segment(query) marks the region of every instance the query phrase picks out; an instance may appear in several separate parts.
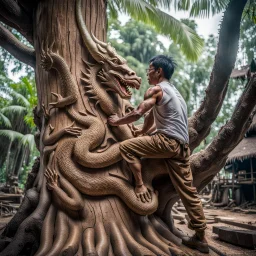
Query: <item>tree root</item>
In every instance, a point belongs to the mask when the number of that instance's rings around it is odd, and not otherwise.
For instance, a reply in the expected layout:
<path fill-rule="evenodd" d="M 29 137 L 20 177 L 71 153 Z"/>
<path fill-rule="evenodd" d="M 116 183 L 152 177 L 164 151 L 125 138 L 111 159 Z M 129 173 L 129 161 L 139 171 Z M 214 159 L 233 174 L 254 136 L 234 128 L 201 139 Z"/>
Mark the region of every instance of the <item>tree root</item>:
<path fill-rule="evenodd" d="M 180 245 L 174 245 L 173 241 L 177 242 L 168 228 L 157 216 L 152 215 L 148 218 L 147 216 L 140 216 L 128 210 L 128 207 L 118 198 L 114 196 L 106 198 L 98 198 L 83 196 L 86 212 L 77 211 L 77 215 L 75 218 L 60 210 L 56 210 L 55 206 L 51 204 L 44 221 L 41 236 L 41 245 L 35 256 L 83 255 L 92 256 L 104 255 L 133 256 L 153 255 L 152 256 L 162 255 L 166 256 L 171 255 L 189 255 L 179 248 Z"/>
<path fill-rule="evenodd" d="M 66 240 L 67 242 L 69 232 L 69 228 L 66 214 L 60 211 L 59 211 L 57 215 L 56 221 L 55 226 L 56 224 L 55 232 L 55 236 L 54 241 L 49 253 L 48 252 L 48 256 L 60 255 L 60 253 L 62 249 L 65 245 Z M 42 255 L 44 254 L 40 254 L 38 255 Z M 37 253 L 36 255 L 38 256 Z"/>
<path fill-rule="evenodd" d="M 62 250 L 60 255 L 67 256 L 72 256 L 76 254 L 78 250 L 82 235 L 82 227 L 79 221 L 80 221 L 78 217 L 78 220 L 72 220 L 70 217 L 69 219 L 69 224 L 68 222 L 69 228 L 69 235 L 64 247 Z"/>
<path fill-rule="evenodd" d="M 103 225 L 100 221 L 96 226 L 95 229 L 95 233 L 97 234 L 96 239 L 96 251 L 97 251 L 99 255 L 107 255 L 108 251 L 109 251 L 109 247 L 108 238 L 107 234 Z"/>
<path fill-rule="evenodd" d="M 88 228 L 84 231 L 83 235 L 82 246 L 85 255 L 97 255 L 96 249 L 95 246 L 94 237 L 95 239 L 95 232 L 94 228 Z"/>
<path fill-rule="evenodd" d="M 181 243 L 180 239 L 172 233 L 166 224 L 158 217 L 154 215 L 150 215 L 149 218 L 153 226 L 159 234 L 165 238 L 166 239 L 170 241 L 176 245 L 180 245 Z"/>
<path fill-rule="evenodd" d="M 27 191 L 21 204 L 19 208 L 17 213 L 15 215 L 7 225 L 2 235 L 10 238 L 14 236 L 17 230 L 20 225 L 26 218 L 36 207 L 38 202 L 39 195 L 35 188 L 34 188 L 27 190 Z"/>
<path fill-rule="evenodd" d="M 55 221 L 56 215 L 56 210 L 55 206 L 51 205 L 45 218 L 41 234 L 42 234 L 40 239 L 41 241 L 40 246 L 36 255 L 46 255 L 50 250 L 52 245 L 52 241 L 54 234 L 54 229 L 52 225 Z"/>
<path fill-rule="evenodd" d="M 1 252 L 1 256 L 11 256 L 22 255 L 23 249 L 31 248 L 31 251 L 36 250 L 39 245 L 40 232 L 43 225 L 44 219 L 50 205 L 49 195 L 46 189 L 45 181 L 43 188 L 40 194 L 39 203 L 33 213 L 28 217 L 20 224 L 16 233 L 12 240 L 5 249 Z"/>

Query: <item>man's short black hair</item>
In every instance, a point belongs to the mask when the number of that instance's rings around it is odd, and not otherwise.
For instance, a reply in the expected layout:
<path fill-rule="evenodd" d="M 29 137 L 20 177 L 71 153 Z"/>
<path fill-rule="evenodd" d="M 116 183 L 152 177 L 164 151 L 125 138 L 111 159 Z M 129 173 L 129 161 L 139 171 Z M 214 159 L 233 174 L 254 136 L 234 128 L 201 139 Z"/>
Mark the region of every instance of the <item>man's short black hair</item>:
<path fill-rule="evenodd" d="M 158 68 L 162 68 L 164 75 L 165 78 L 169 80 L 172 76 L 174 72 L 176 65 L 176 64 L 172 57 L 171 57 L 164 55 L 158 55 L 150 59 L 149 63 L 157 70 Z"/>

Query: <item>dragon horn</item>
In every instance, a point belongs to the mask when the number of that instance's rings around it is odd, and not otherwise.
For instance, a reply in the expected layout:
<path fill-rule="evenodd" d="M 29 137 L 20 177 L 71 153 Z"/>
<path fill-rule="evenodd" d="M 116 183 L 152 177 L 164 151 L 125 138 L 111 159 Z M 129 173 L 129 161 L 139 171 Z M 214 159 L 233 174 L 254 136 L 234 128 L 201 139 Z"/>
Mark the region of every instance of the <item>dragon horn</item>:
<path fill-rule="evenodd" d="M 96 38 L 92 32 L 91 33 L 92 38 L 94 41 L 95 42 L 101 46 L 105 48 L 107 47 L 107 43 L 105 43 Z"/>
<path fill-rule="evenodd" d="M 101 62 L 104 60 L 103 56 L 99 53 L 97 45 L 91 36 L 86 27 L 85 23 L 83 19 L 81 8 L 81 0 L 76 0 L 76 16 L 78 25 L 83 41 L 86 46 L 88 50 L 92 56 L 97 62 Z"/>

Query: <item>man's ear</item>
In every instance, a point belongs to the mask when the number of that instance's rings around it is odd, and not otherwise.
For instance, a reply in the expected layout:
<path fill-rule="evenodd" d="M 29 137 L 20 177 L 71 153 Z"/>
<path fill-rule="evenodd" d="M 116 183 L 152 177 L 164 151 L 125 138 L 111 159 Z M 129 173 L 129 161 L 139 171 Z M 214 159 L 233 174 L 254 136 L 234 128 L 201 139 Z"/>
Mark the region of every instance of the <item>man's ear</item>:
<path fill-rule="evenodd" d="M 158 68 L 157 72 L 158 74 L 162 74 L 163 70 L 161 67 L 159 68 Z"/>

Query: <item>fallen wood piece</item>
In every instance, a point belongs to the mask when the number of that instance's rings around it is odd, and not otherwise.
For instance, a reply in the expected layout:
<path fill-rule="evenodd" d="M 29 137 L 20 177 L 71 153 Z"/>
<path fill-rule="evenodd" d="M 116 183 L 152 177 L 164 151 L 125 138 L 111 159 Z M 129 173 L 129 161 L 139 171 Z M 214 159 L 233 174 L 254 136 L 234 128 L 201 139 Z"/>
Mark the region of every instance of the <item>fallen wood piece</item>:
<path fill-rule="evenodd" d="M 217 222 L 230 221 L 234 221 L 235 219 L 230 217 L 226 217 L 216 216 L 215 219 Z"/>
<path fill-rule="evenodd" d="M 246 230 L 240 230 L 232 229 L 228 227 L 221 227 L 213 226 L 213 233 L 217 234 L 218 235 L 220 240 L 236 245 L 243 247 L 249 248 L 250 249 L 254 249 L 256 246 L 256 231 Z"/>
<path fill-rule="evenodd" d="M 234 221 L 234 219 L 233 218 L 217 217 L 215 219 L 216 222 L 226 223 L 224 224 L 232 225 L 234 226 L 243 228 L 251 230 L 256 230 L 256 226 L 255 226 L 248 224 L 238 222 Z"/>
<path fill-rule="evenodd" d="M 235 207 L 230 211 L 235 212 L 241 212 L 241 208 L 239 207 Z"/>
<path fill-rule="evenodd" d="M 209 216 L 205 215 L 206 221 L 207 224 L 211 224 L 216 223 L 215 217 L 213 216 Z"/>
<path fill-rule="evenodd" d="M 241 209 L 241 212 L 248 214 L 256 214 L 256 210 L 252 209 L 244 210 Z"/>

